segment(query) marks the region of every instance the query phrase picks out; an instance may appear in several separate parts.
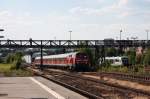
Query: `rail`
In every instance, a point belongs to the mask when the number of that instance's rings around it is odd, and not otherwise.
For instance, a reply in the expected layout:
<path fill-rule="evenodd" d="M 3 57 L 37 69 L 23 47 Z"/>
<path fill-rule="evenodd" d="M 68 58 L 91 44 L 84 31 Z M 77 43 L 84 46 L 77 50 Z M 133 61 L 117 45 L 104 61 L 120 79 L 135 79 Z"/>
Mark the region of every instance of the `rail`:
<path fill-rule="evenodd" d="M 60 80 L 57 79 L 61 79 L 68 78 L 66 77 L 68 76 L 72 84 L 77 83 L 76 80 L 79 79 L 86 81 L 84 83 L 88 84 L 90 82 L 94 82 L 96 86 L 96 84 L 101 84 L 108 87 L 105 89 L 109 88 L 113 89 L 113 93 L 115 90 L 115 92 L 119 92 L 120 94 L 120 92 L 125 94 L 125 97 L 128 97 L 128 93 L 129 94 L 133 93 L 137 95 L 142 95 L 150 97 L 150 93 L 146 91 L 141 90 L 128 87 L 121 86 L 119 85 L 113 84 L 103 81 L 97 81 L 99 80 L 89 78 L 83 77 L 79 74 L 75 75 L 77 74 L 65 73 L 59 73 L 59 75 L 64 76 L 61 78 L 61 77 L 59 78 L 58 74 L 57 74 L 56 72 L 57 76 L 53 78 L 49 77 L 47 73 L 49 72 L 47 70 L 42 73 L 44 74 L 39 74 L 39 75 L 48 79 L 54 82 L 64 86 L 79 93 L 83 95 L 91 98 L 92 97 L 96 97 L 92 99 L 99 99 L 106 98 L 102 95 L 98 96 L 94 94 L 90 94 L 89 92 L 82 90 L 79 88 L 76 87 L 79 85 L 75 86 L 77 85 L 71 85 L 67 84 Z M 92 89 L 91 89 L 91 90 L 95 91 Z M 72 80 L 74 79 L 75 81 Z M 70 78 L 71 77 L 73 78 Z M 68 80 L 67 81 L 68 83 Z"/>
<path fill-rule="evenodd" d="M 63 86 L 78 93 L 84 96 L 89 98 L 90 99 L 104 99 L 104 97 L 103 96 L 99 96 L 92 94 L 88 92 L 75 87 L 60 81 L 54 78 L 49 77 L 49 76 L 44 74 L 43 72 L 37 71 L 33 69 L 29 68 L 26 69 L 29 70 L 33 72 L 34 74 L 45 78 L 53 82 Z"/>
<path fill-rule="evenodd" d="M 89 72 L 91 73 L 82 73 L 84 74 L 95 75 L 96 76 L 105 77 L 105 76 L 114 78 L 124 80 L 128 80 L 140 83 L 145 84 L 146 84 L 150 85 L 150 76 L 142 76 L 130 74 L 123 73 L 113 72 L 99 72 L 101 73 L 94 72 L 96 73 Z"/>

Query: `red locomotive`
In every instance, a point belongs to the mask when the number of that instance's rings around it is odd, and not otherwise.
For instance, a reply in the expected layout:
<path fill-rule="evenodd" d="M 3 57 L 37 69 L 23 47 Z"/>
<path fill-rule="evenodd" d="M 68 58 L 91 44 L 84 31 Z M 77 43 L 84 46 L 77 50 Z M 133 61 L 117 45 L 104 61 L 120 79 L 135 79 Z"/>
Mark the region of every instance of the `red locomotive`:
<path fill-rule="evenodd" d="M 78 52 L 71 52 L 73 53 L 59 54 L 55 55 L 43 56 L 43 66 L 57 68 L 62 68 L 74 70 L 84 70 L 88 69 L 89 63 L 89 58 L 87 54 L 86 53 Z M 41 61 L 40 57 L 36 57 L 34 61 L 35 66 L 36 65 L 40 65 L 40 61 Z"/>

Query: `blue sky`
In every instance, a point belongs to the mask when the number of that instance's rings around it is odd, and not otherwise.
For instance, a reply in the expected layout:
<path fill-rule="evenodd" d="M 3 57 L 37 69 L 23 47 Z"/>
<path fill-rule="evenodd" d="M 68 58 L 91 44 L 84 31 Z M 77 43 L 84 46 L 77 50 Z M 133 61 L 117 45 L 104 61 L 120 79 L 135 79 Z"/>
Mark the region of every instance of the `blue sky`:
<path fill-rule="evenodd" d="M 146 34 L 145 30 L 148 29 L 150 30 L 150 0 L 0 0 L 0 28 L 4 28 L 6 30 L 0 34 L 5 36 L 4 40 L 5 39 L 27 39 L 31 38 L 36 39 L 69 39 L 69 30 L 72 30 L 72 39 L 94 39 L 98 40 L 106 38 L 112 38 L 116 39 L 119 38 L 119 32 L 122 27 L 123 32 L 122 35 L 122 39 L 130 38 L 133 36 L 138 36 L 139 39 L 146 39 Z"/>

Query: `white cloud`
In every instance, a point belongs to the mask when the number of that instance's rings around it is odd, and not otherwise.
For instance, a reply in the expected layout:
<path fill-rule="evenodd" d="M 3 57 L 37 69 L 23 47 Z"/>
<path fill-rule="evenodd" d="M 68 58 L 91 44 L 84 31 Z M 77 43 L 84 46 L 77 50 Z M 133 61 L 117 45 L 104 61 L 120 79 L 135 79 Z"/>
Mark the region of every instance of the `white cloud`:
<path fill-rule="evenodd" d="M 150 2 L 150 0 L 146 0 L 144 1 Z"/>
<path fill-rule="evenodd" d="M 9 11 L 0 11 L 0 28 L 4 28 L 5 29 L 4 33 L 5 37 L 5 39 L 9 38 L 10 39 L 27 39 L 31 38 L 36 39 L 53 39 L 54 35 L 55 37 L 56 35 L 57 39 L 67 39 L 67 37 L 65 33 L 68 33 L 68 31 L 71 27 L 73 22 L 73 24 L 76 24 L 79 20 L 80 19 L 70 16 L 64 16 L 55 14 L 44 16 L 37 16 L 31 15 L 31 14 L 27 12 L 18 14 L 14 12 L 11 12 L 11 15 Z"/>
<path fill-rule="evenodd" d="M 146 37 L 142 34 L 144 33 L 146 29 L 150 27 L 149 19 L 150 12 L 148 11 L 142 11 L 138 9 L 128 8 L 128 5 L 129 1 L 127 0 L 115 0 L 112 4 L 104 6 L 97 7 L 83 6 L 78 6 L 71 9 L 69 15 L 65 14 L 66 15 L 62 15 L 55 13 L 51 13 L 48 15 L 39 15 L 35 16 L 28 12 L 24 12 L 19 14 L 15 12 L 5 11 L 0 11 L 0 26 L 2 26 L 6 29 L 5 34 L 6 38 L 15 39 L 29 39 L 30 37 L 34 39 L 54 39 L 55 36 L 56 38 L 57 39 L 69 39 L 69 34 L 68 32 L 71 28 L 72 32 L 72 39 L 98 39 L 111 38 L 115 38 L 119 36 L 120 24 L 121 24 L 124 29 L 123 31 L 122 38 L 125 39 L 130 36 L 139 36 L 140 39 L 144 39 Z M 133 20 L 135 22 L 128 22 L 132 19 L 126 17 L 128 16 L 137 16 L 141 15 L 143 19 L 136 20 L 138 21 L 143 20 L 145 21 L 141 24 L 140 21 L 137 26 L 137 22 Z M 96 0 L 96 2 L 106 2 L 103 0 Z M 120 18 L 127 18 L 126 20 L 122 19 Z M 104 20 L 107 20 L 108 17 L 108 21 L 105 22 Z M 93 15 L 94 17 L 96 19 L 93 19 Z"/>
<path fill-rule="evenodd" d="M 3 16 L 11 16 L 11 13 L 8 11 L 1 11 L 0 14 L 1 18 Z"/>
<path fill-rule="evenodd" d="M 124 12 L 122 13 L 121 13 L 120 17 L 125 17 L 130 15 L 130 13 L 128 12 Z"/>
<path fill-rule="evenodd" d="M 125 6 L 128 4 L 128 0 L 119 0 L 118 6 L 120 7 Z"/>
<path fill-rule="evenodd" d="M 111 5 L 107 5 L 101 8 L 96 8 L 90 7 L 92 8 L 87 7 L 86 9 L 86 7 L 82 7 L 78 6 L 79 7 L 75 7 L 71 9 L 70 9 L 69 13 L 70 12 L 75 15 L 89 15 L 94 16 L 92 15 L 96 16 L 94 15 L 99 16 L 113 14 L 115 14 L 117 16 L 124 16 L 124 17 L 129 15 L 129 12 L 128 12 L 130 8 L 127 7 L 128 1 L 129 0 L 117 0 L 117 1 L 112 3 Z M 105 1 L 101 0 L 99 1 L 103 2 Z"/>
<path fill-rule="evenodd" d="M 103 13 L 101 10 L 101 9 L 88 8 L 76 7 L 74 8 L 72 8 L 69 12 L 73 13 L 71 14 L 84 15 L 102 15 Z"/>
<path fill-rule="evenodd" d="M 105 1 L 103 0 L 96 0 L 100 3 L 103 3 Z"/>

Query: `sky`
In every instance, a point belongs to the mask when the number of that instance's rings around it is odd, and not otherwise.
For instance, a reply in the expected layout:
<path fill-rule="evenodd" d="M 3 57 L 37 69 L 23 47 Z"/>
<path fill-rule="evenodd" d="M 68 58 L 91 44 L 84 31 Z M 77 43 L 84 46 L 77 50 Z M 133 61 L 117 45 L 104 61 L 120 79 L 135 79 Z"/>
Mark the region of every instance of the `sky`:
<path fill-rule="evenodd" d="M 31 38 L 37 40 L 66 40 L 70 39 L 70 35 L 69 31 L 72 30 L 71 37 L 72 40 L 103 40 L 104 38 L 108 38 L 119 39 L 120 30 L 122 29 L 122 39 L 125 39 L 133 37 L 138 37 L 138 39 L 146 39 L 147 34 L 145 30 L 150 30 L 150 0 L 0 0 L 0 27 L 6 31 L 0 32 L 0 34 L 6 37 L 2 39 L 23 39 L 25 40 Z M 150 39 L 150 34 L 149 37 Z"/>

